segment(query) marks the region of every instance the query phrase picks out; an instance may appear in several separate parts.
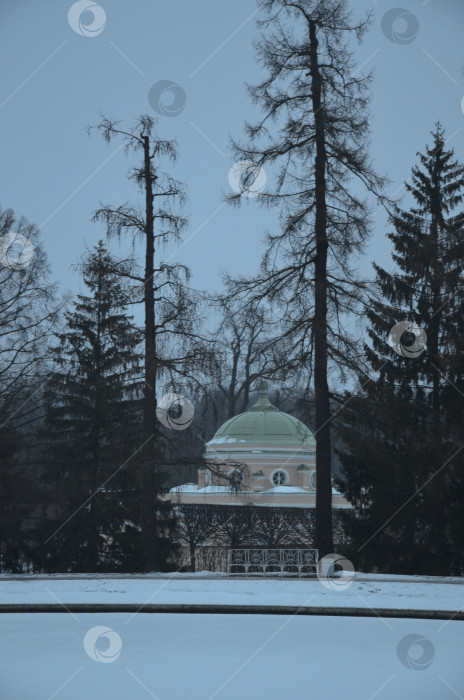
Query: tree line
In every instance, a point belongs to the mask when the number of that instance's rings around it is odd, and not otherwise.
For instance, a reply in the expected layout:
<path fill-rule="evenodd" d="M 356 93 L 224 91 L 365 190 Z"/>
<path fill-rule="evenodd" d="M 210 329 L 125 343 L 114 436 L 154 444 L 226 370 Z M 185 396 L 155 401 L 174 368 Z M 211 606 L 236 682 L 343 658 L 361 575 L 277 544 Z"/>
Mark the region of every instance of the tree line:
<path fill-rule="evenodd" d="M 317 487 L 313 542 L 322 556 L 334 550 L 331 500 L 335 454 L 343 466 L 336 483 L 355 508 L 344 516 L 355 566 L 405 572 L 461 573 L 463 566 L 461 415 L 464 394 L 461 331 L 464 304 L 462 266 L 464 169 L 447 146 L 444 129 L 438 122 L 406 185 L 410 207 L 385 196 L 386 178 L 374 169 L 369 154 L 369 104 L 372 73 L 356 70 L 353 44 L 369 29 L 370 16 L 356 22 L 346 0 L 260 0 L 260 35 L 255 49 L 265 77 L 247 89 L 261 112 L 256 123 L 245 122 L 245 138 L 232 140 L 232 154 L 244 164 L 239 191 L 225 197 L 233 207 L 247 200 L 257 174 L 264 168 L 273 176 L 264 190 L 252 193 L 258 203 L 276 210 L 279 229 L 266 235 L 260 268 L 250 278 L 224 276 L 224 289 L 213 297 L 191 287 L 188 267 L 163 261 L 164 244 L 178 239 L 187 226 L 184 186 L 168 170 L 178 155 L 177 142 L 161 138 L 155 120 L 144 114 L 130 127 L 105 117 L 89 132 L 122 141 L 136 161 L 128 176 L 140 193 L 137 200 L 101 206 L 92 217 L 103 226 L 107 237 L 77 263 L 87 292 L 72 300 L 58 298 L 37 228 L 7 210 L 0 212 L 0 443 L 2 451 L 0 557 L 2 570 L 160 570 L 171 560 L 177 514 L 161 494 L 201 464 L 202 444 L 222 421 L 246 409 L 258 378 L 271 380 L 281 389 L 275 400 L 309 422 L 316 436 Z M 380 205 L 389 213 L 392 269 L 374 264 L 375 280 L 364 279 L 357 268 Z M 166 391 L 190 397 L 195 406 L 195 420 L 186 432 L 168 429 L 157 419 L 157 401 Z M 12 231 L 35 250 L 27 266 L 7 256 Z M 109 247 L 113 238 L 127 240 L 135 253 L 119 258 Z M 140 306 L 144 322 L 136 324 L 132 310 Z M 215 329 L 205 321 L 212 306 L 215 310 Z"/>

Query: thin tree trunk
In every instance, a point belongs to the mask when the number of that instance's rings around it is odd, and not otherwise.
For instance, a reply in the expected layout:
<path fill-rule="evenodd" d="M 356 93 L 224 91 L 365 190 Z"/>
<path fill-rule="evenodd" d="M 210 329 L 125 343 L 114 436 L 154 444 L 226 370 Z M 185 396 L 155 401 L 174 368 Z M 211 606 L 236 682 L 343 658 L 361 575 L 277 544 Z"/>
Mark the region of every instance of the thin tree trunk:
<path fill-rule="evenodd" d="M 194 545 L 190 545 L 190 564 L 191 572 L 195 572 L 196 570 L 196 554 L 195 547 Z"/>
<path fill-rule="evenodd" d="M 228 419 L 234 417 L 236 408 L 236 390 L 237 378 L 239 355 L 239 351 L 234 352 L 233 360 L 232 369 L 230 381 L 228 389 Z"/>
<path fill-rule="evenodd" d="M 440 439 L 440 376 L 439 369 L 440 365 L 439 344 L 439 333 L 440 319 L 438 314 L 441 304 L 441 296 L 440 291 L 442 274 L 443 270 L 437 269 L 441 257 L 438 242 L 438 230 L 440 214 L 439 193 L 435 191 L 434 194 L 435 201 L 432 202 L 430 237 L 432 244 L 432 260 L 434 264 L 432 271 L 431 289 L 432 295 L 432 309 L 434 314 L 429 323 L 427 331 L 427 338 L 428 352 L 433 364 L 432 375 L 432 403 L 434 430 L 437 438 Z"/>
<path fill-rule="evenodd" d="M 333 551 L 332 514 L 330 405 L 328 382 L 327 313 L 327 255 L 328 249 L 327 230 L 326 183 L 326 160 L 324 122 L 324 112 L 322 108 L 322 82 L 318 64 L 318 45 L 315 22 L 311 20 L 309 24 L 310 32 L 310 73 L 312 80 L 312 106 L 315 123 L 316 137 L 315 182 L 315 234 L 316 240 L 315 279 L 314 350 L 315 425 L 316 429 L 316 471 L 317 475 L 316 494 L 316 545 L 320 558 Z"/>
<path fill-rule="evenodd" d="M 155 466 L 155 447 L 157 423 L 156 414 L 156 379 L 157 375 L 154 286 L 154 230 L 153 185 L 150 160 L 150 145 L 149 136 L 144 136 L 144 180 L 146 200 L 146 248 L 145 271 L 144 299 L 145 319 L 145 371 L 143 425 L 143 439 L 146 443 L 143 452 L 141 482 L 141 566 L 144 571 L 154 570 L 157 566 L 155 505 L 156 499 Z"/>
<path fill-rule="evenodd" d="M 96 365 L 96 376 L 97 388 L 95 400 L 95 414 L 93 448 L 93 462 L 90 467 L 91 471 L 91 476 L 89 488 L 89 497 L 92 497 L 88 505 L 89 510 L 88 517 L 87 567 L 87 571 L 93 571 L 98 569 L 98 540 L 99 534 L 97 521 L 98 507 L 103 496 L 101 493 L 96 493 L 100 480 L 99 470 L 101 457 L 100 450 L 101 408 L 102 373 L 101 364 L 102 324 L 102 263 L 100 254 L 99 263 L 97 290 L 97 333 L 96 346 L 97 350 Z"/>
<path fill-rule="evenodd" d="M 431 258 L 433 263 L 431 284 L 432 300 L 432 311 L 433 315 L 429 322 L 427 330 L 427 351 L 432 363 L 432 411 L 433 441 L 434 449 L 433 462 L 438 465 L 446 452 L 446 447 L 442 444 L 441 407 L 440 369 L 442 362 L 440 355 L 440 316 L 438 312 L 441 306 L 441 287 L 444 270 L 441 264 L 442 256 L 439 246 L 439 225 L 443 220 L 437 176 L 435 171 L 435 186 L 433 190 L 431 206 L 431 219 L 430 236 L 432 244 L 432 251 Z M 437 573 L 444 575 L 449 570 L 448 559 L 449 555 L 446 531 L 446 523 L 449 517 L 448 513 L 446 492 L 441 474 L 438 481 L 429 493 L 432 499 L 431 510 L 433 514 L 434 530 L 434 542 L 436 547 Z M 429 472 L 435 471 L 435 464 Z M 437 164 L 435 155 L 435 168 Z"/>

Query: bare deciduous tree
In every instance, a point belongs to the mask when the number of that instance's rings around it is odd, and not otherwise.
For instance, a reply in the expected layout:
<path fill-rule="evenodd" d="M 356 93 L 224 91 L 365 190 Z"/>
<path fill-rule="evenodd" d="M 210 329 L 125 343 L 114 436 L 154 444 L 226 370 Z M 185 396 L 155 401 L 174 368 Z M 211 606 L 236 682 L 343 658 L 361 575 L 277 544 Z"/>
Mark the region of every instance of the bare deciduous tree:
<path fill-rule="evenodd" d="M 246 410 L 250 400 L 250 393 L 260 379 L 287 381 L 291 373 L 289 358 L 282 345 L 275 341 L 277 322 L 263 303 L 249 302 L 243 305 L 232 294 L 231 296 L 225 295 L 219 300 L 219 308 L 222 317 L 216 334 L 217 338 L 218 353 L 215 368 L 215 380 L 219 389 L 227 404 L 227 419 Z"/>
<path fill-rule="evenodd" d="M 178 239 L 187 222 L 178 212 L 178 207 L 185 203 L 185 195 L 182 183 L 160 169 L 164 158 L 172 162 L 178 157 L 176 141 L 160 139 L 155 130 L 155 121 L 147 115 L 141 115 L 131 130 L 123 130 L 118 122 L 105 118 L 95 127 L 107 141 L 117 138 L 122 139 L 127 151 L 140 156 L 140 164 L 130 169 L 129 176 L 138 186 L 144 198 L 143 206 L 124 204 L 117 207 L 104 206 L 95 213 L 94 219 L 105 223 L 108 235 L 120 237 L 127 233 L 134 239 L 140 238 L 144 245 L 144 264 L 140 270 L 134 265 L 127 275 L 135 283 L 137 300 L 144 305 L 144 352 L 145 374 L 143 410 L 143 455 L 140 485 L 140 515 L 142 534 L 141 566 L 143 570 L 157 569 L 160 565 L 154 535 L 157 526 L 155 505 L 160 487 L 157 466 L 162 462 L 160 428 L 157 419 L 157 390 L 163 377 L 172 382 L 174 377 L 185 377 L 193 365 L 200 362 L 202 345 L 194 329 L 198 320 L 195 300 L 186 287 L 190 272 L 184 265 L 164 263 L 160 256 L 160 248 L 169 241 Z"/>
<path fill-rule="evenodd" d="M 263 33 L 257 47 L 258 57 L 267 74 L 260 84 L 248 87 L 252 100 L 260 105 L 264 116 L 255 124 L 246 124 L 247 144 L 233 143 L 235 157 L 254 163 L 244 178 L 243 187 L 264 166 L 276 172 L 275 186 L 257 195 L 262 204 L 280 208 L 281 233 L 268 236 L 266 250 L 259 274 L 251 280 L 236 280 L 236 291 L 242 298 L 263 299 L 280 309 L 284 334 L 287 340 L 288 357 L 296 359 L 312 377 L 314 388 L 317 468 L 316 540 L 321 556 L 333 550 L 331 507 L 331 421 L 329 371 L 336 369 L 343 380 L 348 369 L 358 370 L 361 359 L 360 347 L 350 328 L 350 320 L 362 314 L 365 285 L 358 275 L 355 256 L 360 254 L 371 228 L 369 195 L 380 197 L 385 180 L 374 171 L 368 155 L 368 111 L 370 74 L 362 74 L 355 64 L 351 42 L 353 37 L 362 37 L 369 20 L 353 23 L 345 0 L 261 0 Z M 239 192 L 228 199 L 236 205 L 242 200 Z"/>
<path fill-rule="evenodd" d="M 30 562 L 32 553 L 23 528 L 26 517 L 32 523 L 32 512 L 37 508 L 38 490 L 37 466 L 35 462 L 33 437 L 36 421 L 40 418 L 50 341 L 57 324 L 64 299 L 58 295 L 56 285 L 50 283 L 48 262 L 41 243 L 38 228 L 22 217 L 18 219 L 11 209 L 0 209 L 0 567 L 5 571 L 22 571 Z"/>
<path fill-rule="evenodd" d="M 217 519 L 215 509 L 206 504 L 190 504 L 182 503 L 180 498 L 174 508 L 177 518 L 176 537 L 185 545 L 189 548 L 191 572 L 196 570 L 196 549 L 200 546 L 210 537 L 214 534 L 217 528 Z"/>

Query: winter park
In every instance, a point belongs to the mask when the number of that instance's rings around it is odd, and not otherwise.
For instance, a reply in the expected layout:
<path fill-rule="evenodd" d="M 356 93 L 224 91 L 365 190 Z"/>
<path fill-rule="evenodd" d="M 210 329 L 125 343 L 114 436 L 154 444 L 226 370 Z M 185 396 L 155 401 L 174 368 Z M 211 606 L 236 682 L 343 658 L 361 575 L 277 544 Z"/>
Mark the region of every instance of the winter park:
<path fill-rule="evenodd" d="M 0 94 L 2 176 L 0 192 L 0 700 L 255 700 L 349 698 L 355 700 L 464 700 L 464 59 L 460 54 L 464 9 L 461 0 L 336 0 L 174 0 L 170 3 L 114 0 L 2 0 L 0 8 L 3 66 Z"/>

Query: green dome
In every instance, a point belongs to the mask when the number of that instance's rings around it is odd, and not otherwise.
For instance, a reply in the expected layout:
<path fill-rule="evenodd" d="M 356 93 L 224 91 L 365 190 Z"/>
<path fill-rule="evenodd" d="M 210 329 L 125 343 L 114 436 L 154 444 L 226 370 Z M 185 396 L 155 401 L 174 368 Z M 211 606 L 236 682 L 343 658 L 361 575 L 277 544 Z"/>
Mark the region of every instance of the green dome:
<path fill-rule="evenodd" d="M 207 445 L 231 445 L 235 443 L 282 445 L 302 445 L 315 446 L 315 440 L 310 430 L 298 419 L 286 413 L 280 411 L 269 401 L 267 393 L 267 383 L 261 382 L 259 389 L 258 401 L 246 412 L 233 417 L 221 426 L 212 439 Z"/>

